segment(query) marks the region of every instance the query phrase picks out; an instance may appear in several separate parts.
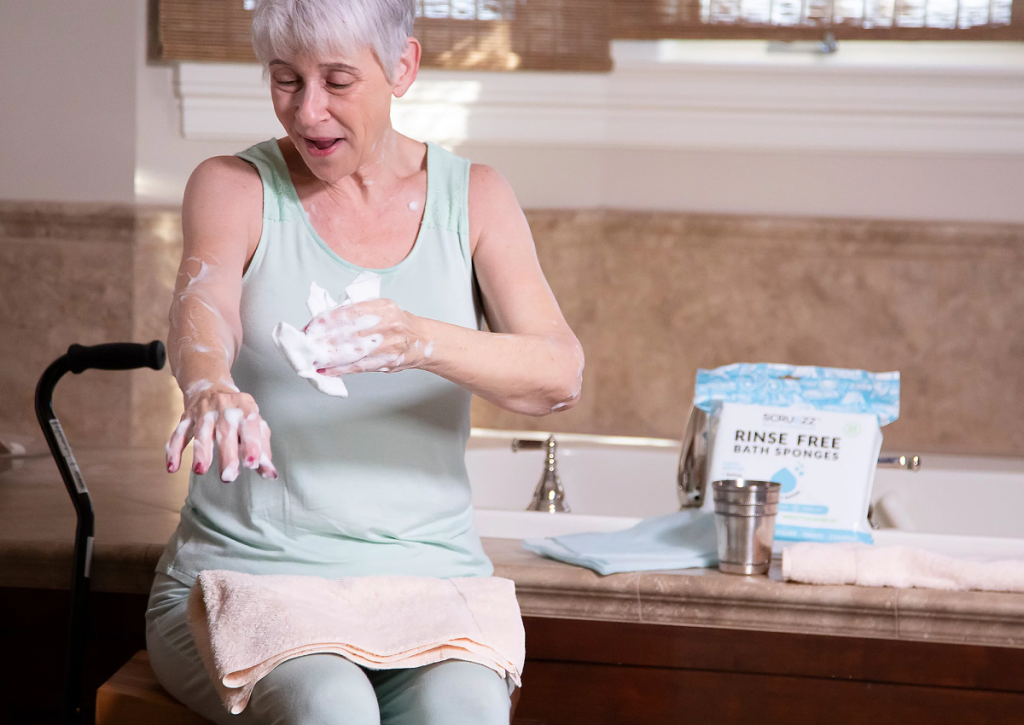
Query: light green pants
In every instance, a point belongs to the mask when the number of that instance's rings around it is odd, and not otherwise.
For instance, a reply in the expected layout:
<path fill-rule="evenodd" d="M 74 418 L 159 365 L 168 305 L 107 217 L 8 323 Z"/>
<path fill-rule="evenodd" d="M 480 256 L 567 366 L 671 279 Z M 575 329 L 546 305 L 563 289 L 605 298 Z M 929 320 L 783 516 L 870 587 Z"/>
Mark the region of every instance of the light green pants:
<path fill-rule="evenodd" d="M 510 696 L 506 680 L 482 665 L 453 659 L 414 669 L 376 671 L 365 669 L 334 653 L 306 655 L 281 664 L 256 684 L 246 710 L 234 716 L 224 708 L 203 665 L 187 626 L 186 605 L 189 588 L 169 576 L 157 574 L 150 597 L 147 613 L 147 647 L 153 670 L 163 687 L 182 703 L 217 724 L 233 725 L 509 725 Z"/>

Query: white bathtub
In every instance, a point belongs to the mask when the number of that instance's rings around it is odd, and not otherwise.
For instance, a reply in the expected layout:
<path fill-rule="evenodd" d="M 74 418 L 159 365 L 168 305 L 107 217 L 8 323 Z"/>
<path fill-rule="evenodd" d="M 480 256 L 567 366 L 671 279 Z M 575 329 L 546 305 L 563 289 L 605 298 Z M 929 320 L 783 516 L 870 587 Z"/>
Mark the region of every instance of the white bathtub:
<path fill-rule="evenodd" d="M 524 511 L 541 474 L 545 455 L 543 450 L 511 452 L 511 440 L 517 436 L 538 439 L 540 434 L 474 429 L 466 455 L 479 533 L 483 537 L 517 539 L 589 531 L 625 530 L 643 518 L 677 511 L 676 474 L 680 442 L 668 440 L 557 434 L 559 473 L 572 514 L 554 514 Z M 872 496 L 877 518 L 883 527 L 873 533 L 878 544 L 903 543 L 954 555 L 983 558 L 1004 557 L 1024 558 L 1024 459 L 979 458 L 922 454 L 922 467 L 918 472 L 890 469 L 878 469 Z"/>

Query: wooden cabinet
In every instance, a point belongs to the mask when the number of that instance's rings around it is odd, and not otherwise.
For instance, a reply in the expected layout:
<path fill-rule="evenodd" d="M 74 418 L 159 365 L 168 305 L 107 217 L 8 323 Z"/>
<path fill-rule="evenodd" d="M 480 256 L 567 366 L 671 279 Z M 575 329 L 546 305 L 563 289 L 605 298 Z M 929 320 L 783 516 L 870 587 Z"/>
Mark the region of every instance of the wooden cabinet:
<path fill-rule="evenodd" d="M 527 662 L 514 725 L 704 725 L 830 725 L 834 724 L 907 725 L 1024 725 L 1024 649 L 660 625 L 526 617 Z M 66 591 L 0 588 L 0 641 L 6 654 L 0 665 L 0 724 L 56 723 L 58 698 L 63 677 L 68 595 Z M 87 705 L 92 706 L 95 689 L 145 644 L 145 594 L 94 593 L 86 668 Z"/>
<path fill-rule="evenodd" d="M 725 725 L 822 725 L 831 723 L 917 725 L 1024 724 L 1024 649 L 642 624 L 526 618 L 527 656 L 522 695 L 516 714 L 516 725 L 654 725 L 687 723 Z"/>

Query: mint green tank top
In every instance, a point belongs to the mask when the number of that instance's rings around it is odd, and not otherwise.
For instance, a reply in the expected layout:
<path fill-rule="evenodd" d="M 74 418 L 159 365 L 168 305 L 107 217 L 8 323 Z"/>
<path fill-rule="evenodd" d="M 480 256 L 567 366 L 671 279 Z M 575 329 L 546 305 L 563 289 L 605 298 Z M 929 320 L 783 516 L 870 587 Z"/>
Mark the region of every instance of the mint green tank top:
<path fill-rule="evenodd" d="M 470 489 L 464 458 L 469 429 L 470 392 L 422 369 L 346 376 L 349 398 L 327 397 L 295 374 L 272 341 L 271 331 L 280 320 L 301 329 L 311 317 L 304 303 L 314 280 L 337 300 L 362 269 L 340 257 L 318 236 L 302 207 L 277 143 L 273 138 L 237 154 L 258 169 L 264 189 L 263 230 L 253 258 L 242 279 L 241 313 L 243 344 L 231 371 L 237 387 L 253 396 L 272 432 L 272 454 L 280 478 L 271 481 L 244 467 L 234 483 L 221 483 L 216 458 L 205 476 L 193 473 L 178 527 L 156 569 L 190 585 L 204 569 L 225 569 L 258 574 L 299 574 L 335 578 L 366 575 L 489 576 L 494 572 L 474 528 Z M 412 314 L 479 330 L 481 319 L 474 288 L 468 229 L 469 161 L 428 143 L 426 205 L 420 229 L 411 253 L 396 266 L 381 270 L 381 294 Z"/>

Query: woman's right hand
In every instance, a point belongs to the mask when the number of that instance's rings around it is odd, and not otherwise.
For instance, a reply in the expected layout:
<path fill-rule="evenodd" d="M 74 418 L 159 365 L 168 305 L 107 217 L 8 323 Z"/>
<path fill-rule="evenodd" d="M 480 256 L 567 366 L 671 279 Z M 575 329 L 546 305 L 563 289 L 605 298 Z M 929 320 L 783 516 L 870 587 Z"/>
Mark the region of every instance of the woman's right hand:
<path fill-rule="evenodd" d="M 179 471 L 183 451 L 189 440 L 194 439 L 193 454 L 193 472 L 205 475 L 212 463 L 214 445 L 216 441 L 222 481 L 229 482 L 236 480 L 240 466 L 255 470 L 265 478 L 277 479 L 277 472 L 271 460 L 270 429 L 266 422 L 260 417 L 258 407 L 250 394 L 239 392 L 235 386 L 227 382 L 195 391 L 187 391 L 185 398 L 185 410 L 179 423 L 166 446 L 168 473 Z"/>

